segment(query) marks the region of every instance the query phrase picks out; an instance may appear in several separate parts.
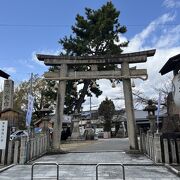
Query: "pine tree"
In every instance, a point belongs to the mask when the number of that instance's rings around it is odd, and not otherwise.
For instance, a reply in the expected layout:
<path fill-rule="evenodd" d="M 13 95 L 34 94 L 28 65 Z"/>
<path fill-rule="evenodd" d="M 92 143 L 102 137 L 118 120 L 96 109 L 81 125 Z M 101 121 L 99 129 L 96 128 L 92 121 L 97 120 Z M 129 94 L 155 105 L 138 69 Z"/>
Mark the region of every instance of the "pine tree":
<path fill-rule="evenodd" d="M 74 26 L 72 26 L 73 35 L 68 36 L 70 37 L 65 36 L 64 38 L 59 40 L 60 45 L 62 45 L 64 53 L 61 53 L 61 55 L 78 56 L 88 56 L 97 55 L 95 56 L 104 55 L 117 55 L 123 52 L 122 47 L 126 47 L 128 44 L 128 42 L 124 42 L 120 43 L 120 35 L 126 32 L 127 30 L 125 26 L 121 26 L 118 20 L 120 13 L 114 6 L 112 2 L 108 2 L 99 9 L 95 10 L 89 8 L 85 8 L 85 16 L 77 15 L 76 18 L 76 22 Z M 65 110 L 69 107 L 69 111 L 72 108 L 71 112 L 76 109 L 80 111 L 82 103 L 83 103 L 86 95 L 88 96 L 94 93 L 97 97 L 103 93 L 99 88 L 99 86 L 96 82 L 97 87 L 92 86 L 93 82 L 89 79 L 90 80 L 83 80 L 76 82 L 79 84 L 83 84 L 83 87 L 74 97 L 66 96 L 66 103 Z M 83 66 L 72 66 L 71 68 L 76 71 L 87 71 L 91 69 L 85 65 Z M 115 65 L 107 64 L 104 66 L 98 66 L 98 70 L 110 69 L 114 69 Z M 67 88 L 67 93 L 73 94 L 74 88 L 72 87 L 73 83 L 69 81 Z M 72 97 L 74 102 L 72 104 Z"/>
<path fill-rule="evenodd" d="M 104 131 L 109 132 L 111 131 L 111 123 L 113 116 L 115 112 L 115 107 L 113 101 L 112 101 L 106 97 L 107 98 L 103 101 L 101 103 L 98 110 L 99 115 L 102 115 L 104 118 Z"/>

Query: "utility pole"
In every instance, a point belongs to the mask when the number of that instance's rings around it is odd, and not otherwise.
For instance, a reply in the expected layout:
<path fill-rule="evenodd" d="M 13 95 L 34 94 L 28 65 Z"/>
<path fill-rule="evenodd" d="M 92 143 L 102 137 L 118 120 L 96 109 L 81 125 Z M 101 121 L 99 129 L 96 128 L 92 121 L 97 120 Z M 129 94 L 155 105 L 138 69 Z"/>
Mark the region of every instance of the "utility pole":
<path fill-rule="evenodd" d="M 90 95 L 90 122 L 91 120 L 91 99 L 92 95 Z"/>

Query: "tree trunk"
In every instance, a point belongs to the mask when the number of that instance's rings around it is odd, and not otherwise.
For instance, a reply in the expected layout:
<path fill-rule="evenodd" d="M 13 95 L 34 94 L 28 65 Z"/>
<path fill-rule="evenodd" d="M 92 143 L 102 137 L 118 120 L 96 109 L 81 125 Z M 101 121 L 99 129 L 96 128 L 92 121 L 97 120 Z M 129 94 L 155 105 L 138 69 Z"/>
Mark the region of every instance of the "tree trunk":
<path fill-rule="evenodd" d="M 78 110 L 76 111 L 80 112 L 82 104 L 83 104 L 85 96 L 87 93 L 89 85 L 91 81 L 92 80 L 84 80 L 84 85 L 79 98 L 76 102 L 76 104 L 74 110 Z"/>

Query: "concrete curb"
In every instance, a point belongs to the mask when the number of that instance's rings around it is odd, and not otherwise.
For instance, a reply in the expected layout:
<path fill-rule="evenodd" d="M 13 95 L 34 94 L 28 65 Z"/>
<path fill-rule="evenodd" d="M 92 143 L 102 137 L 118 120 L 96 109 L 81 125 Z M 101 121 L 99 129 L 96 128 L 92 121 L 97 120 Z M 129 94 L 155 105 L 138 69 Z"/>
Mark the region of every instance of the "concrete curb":
<path fill-rule="evenodd" d="M 18 164 L 20 165 L 24 165 L 29 164 L 34 161 L 46 155 L 46 152 L 42 154 L 36 157 L 35 157 L 23 164 Z"/>
<path fill-rule="evenodd" d="M 11 164 L 11 165 L 5 167 L 1 169 L 0 168 L 0 173 L 1 173 L 10 168 L 14 166 L 15 166 L 15 164 Z"/>
<path fill-rule="evenodd" d="M 179 171 L 173 167 L 169 164 L 161 163 L 156 163 L 157 164 L 162 164 L 163 165 L 173 173 L 180 177 L 180 171 Z M 144 155 L 155 163 L 154 161 L 152 158 L 149 158 L 151 157 L 146 154 L 144 154 Z"/>
<path fill-rule="evenodd" d="M 72 151 L 74 150 L 70 151 L 72 150 L 68 151 L 68 153 L 101 153 L 112 152 L 116 152 L 127 153 L 123 150 L 102 150 L 88 151 Z"/>
<path fill-rule="evenodd" d="M 138 150 L 127 150 L 126 152 L 125 150 L 126 154 L 144 154 L 140 151 Z"/>
<path fill-rule="evenodd" d="M 172 172 L 179 176 L 180 176 L 180 171 L 176 169 L 170 165 L 169 164 L 165 164 L 165 168 L 166 167 Z"/>

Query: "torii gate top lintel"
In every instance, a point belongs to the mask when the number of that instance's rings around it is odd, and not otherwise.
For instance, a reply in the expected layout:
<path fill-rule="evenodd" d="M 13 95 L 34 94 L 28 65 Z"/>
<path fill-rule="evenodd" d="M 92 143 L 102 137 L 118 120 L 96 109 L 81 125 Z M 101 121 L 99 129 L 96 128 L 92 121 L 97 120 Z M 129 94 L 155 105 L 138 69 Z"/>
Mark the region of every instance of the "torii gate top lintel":
<path fill-rule="evenodd" d="M 108 63 L 115 64 L 120 64 L 124 62 L 133 63 L 140 63 L 145 62 L 147 61 L 147 57 L 153 56 L 154 55 L 156 50 L 154 49 L 150 50 L 144 51 L 130 53 L 126 53 L 118 55 L 102 56 L 63 56 L 51 55 L 37 54 L 37 59 L 40 61 L 44 61 L 44 64 L 47 65 L 53 65 L 70 64 L 104 64 Z"/>

